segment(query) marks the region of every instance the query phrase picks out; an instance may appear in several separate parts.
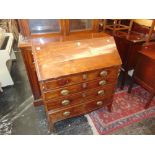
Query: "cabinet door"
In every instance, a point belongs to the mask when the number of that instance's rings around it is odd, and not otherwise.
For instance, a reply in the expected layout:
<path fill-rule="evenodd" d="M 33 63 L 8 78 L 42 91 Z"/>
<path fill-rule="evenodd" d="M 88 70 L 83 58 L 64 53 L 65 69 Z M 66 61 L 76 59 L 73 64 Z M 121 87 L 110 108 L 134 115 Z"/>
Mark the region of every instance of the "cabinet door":
<path fill-rule="evenodd" d="M 98 32 L 98 19 L 30 19 L 24 20 L 26 19 L 19 19 L 18 22 L 20 26 L 21 32 L 24 36 L 32 36 L 48 34 L 52 35 L 52 34 L 67 35 L 70 33 L 79 32 Z"/>
<path fill-rule="evenodd" d="M 60 20 L 56 19 L 30 19 L 28 20 L 29 24 L 30 33 L 32 34 L 47 33 L 60 33 L 61 31 L 61 27 Z"/>
<path fill-rule="evenodd" d="M 70 19 L 69 22 L 69 26 L 70 32 L 81 31 L 92 30 L 93 28 L 93 20 L 89 19 Z"/>

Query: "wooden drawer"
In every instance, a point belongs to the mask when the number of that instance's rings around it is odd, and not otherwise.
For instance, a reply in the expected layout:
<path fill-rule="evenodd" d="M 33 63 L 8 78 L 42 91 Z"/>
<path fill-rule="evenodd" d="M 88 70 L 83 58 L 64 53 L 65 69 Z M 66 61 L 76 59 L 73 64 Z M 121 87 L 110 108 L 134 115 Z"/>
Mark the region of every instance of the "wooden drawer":
<path fill-rule="evenodd" d="M 62 77 L 55 80 L 53 80 L 45 81 L 45 82 L 41 84 L 41 87 L 43 91 L 51 89 L 56 89 L 54 88 L 62 87 L 70 85 L 77 83 L 86 82 L 84 81 L 94 80 L 98 78 L 109 79 L 107 78 L 113 77 L 117 77 L 118 73 L 118 67 L 112 68 L 102 69 L 88 72 L 76 74 L 77 75 L 71 75 L 66 77 Z"/>
<path fill-rule="evenodd" d="M 91 81 L 78 84 L 69 86 L 68 87 L 64 87 L 60 89 L 53 90 L 45 92 L 43 92 L 43 98 L 45 101 L 59 97 L 68 96 L 72 94 L 80 92 L 91 89 L 95 89 L 97 87 L 101 86 L 101 84 L 103 84 L 102 86 L 104 86 L 108 84 L 110 84 L 116 81 L 116 77 L 114 80 L 114 78 L 110 78 L 106 80 L 103 79 Z"/>
<path fill-rule="evenodd" d="M 45 106 L 47 107 L 47 110 L 51 110 L 53 109 L 60 108 L 68 106 L 73 106 L 71 105 L 79 104 L 83 102 L 85 102 L 89 100 L 93 100 L 95 98 L 104 97 L 102 98 L 107 98 L 113 95 L 115 88 L 115 86 L 113 85 L 109 85 L 105 86 L 99 87 L 97 89 L 93 90 L 86 91 L 81 93 L 76 93 L 69 96 L 63 97 L 58 99 L 52 100 L 45 102 Z"/>
<path fill-rule="evenodd" d="M 49 118 L 53 122 L 59 121 L 64 119 L 69 118 L 80 115 L 90 112 L 96 109 L 100 108 L 104 106 L 106 106 L 112 102 L 112 97 L 110 98 L 102 98 L 95 100 L 89 102 L 76 105 L 73 106 L 68 108 L 69 107 L 53 111 L 48 112 Z"/>

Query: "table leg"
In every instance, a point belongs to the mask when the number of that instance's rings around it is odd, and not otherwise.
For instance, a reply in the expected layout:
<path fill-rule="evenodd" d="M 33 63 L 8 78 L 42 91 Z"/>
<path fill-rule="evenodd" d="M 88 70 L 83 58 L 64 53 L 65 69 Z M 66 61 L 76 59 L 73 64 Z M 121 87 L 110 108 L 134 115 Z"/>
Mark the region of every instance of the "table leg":
<path fill-rule="evenodd" d="M 126 71 L 122 71 L 122 79 L 120 88 L 123 90 L 124 88 L 126 79 L 128 75 L 128 71 L 124 70 Z"/>
<path fill-rule="evenodd" d="M 155 95 L 155 93 L 151 93 L 150 97 L 144 108 L 146 109 L 149 108 L 150 105 L 152 100 Z"/>
<path fill-rule="evenodd" d="M 112 112 L 112 103 L 107 106 L 109 112 Z"/>
<path fill-rule="evenodd" d="M 128 89 L 128 93 L 131 93 L 133 86 L 134 82 L 134 78 L 132 76 L 131 82 Z"/>

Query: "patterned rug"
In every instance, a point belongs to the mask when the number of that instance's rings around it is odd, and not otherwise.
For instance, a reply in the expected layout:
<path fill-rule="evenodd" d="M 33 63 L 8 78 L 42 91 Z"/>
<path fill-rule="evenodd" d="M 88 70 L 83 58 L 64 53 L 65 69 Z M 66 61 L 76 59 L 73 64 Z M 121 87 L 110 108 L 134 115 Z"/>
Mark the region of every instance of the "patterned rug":
<path fill-rule="evenodd" d="M 90 113 L 87 115 L 86 116 L 94 132 L 94 134 L 98 134 L 102 135 L 111 133 L 111 132 L 124 127 L 131 124 L 135 122 L 137 122 L 155 115 L 155 96 L 150 106 L 146 111 L 144 108 L 144 106 L 148 100 L 149 96 L 149 93 L 144 89 L 139 86 L 132 88 L 132 93 L 130 94 L 127 93 L 127 86 L 123 91 L 117 90 L 116 89 L 116 93 L 115 93 L 113 102 L 112 111 L 111 113 L 107 111 L 106 107 L 95 111 Z"/>

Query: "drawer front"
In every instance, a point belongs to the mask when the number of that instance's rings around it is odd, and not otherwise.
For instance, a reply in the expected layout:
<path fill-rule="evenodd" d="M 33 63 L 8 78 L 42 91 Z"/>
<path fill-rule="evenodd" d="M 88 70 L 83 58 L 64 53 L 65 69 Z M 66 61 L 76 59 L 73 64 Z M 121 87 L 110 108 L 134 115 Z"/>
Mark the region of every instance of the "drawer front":
<path fill-rule="evenodd" d="M 60 110 L 55 111 L 51 111 L 48 113 L 50 120 L 52 120 L 54 122 L 59 121 L 64 119 L 69 118 L 76 116 L 77 116 L 90 112 L 94 110 L 102 107 L 112 103 L 112 98 L 105 98 L 107 99 L 103 98 L 103 100 L 102 98 L 95 100 L 85 103 L 74 106 L 68 108 L 64 108 Z"/>
<path fill-rule="evenodd" d="M 56 98 L 61 97 L 67 96 L 72 94 L 85 91 L 91 89 L 95 89 L 97 87 L 102 86 L 106 86 L 107 84 L 111 84 L 117 81 L 115 80 L 117 79 L 110 78 L 106 80 L 100 79 L 102 80 L 99 80 L 91 81 L 78 84 L 74 85 L 73 85 L 59 89 L 54 90 L 43 93 L 43 98 L 45 101 Z"/>
<path fill-rule="evenodd" d="M 98 89 L 86 91 L 81 93 L 72 94 L 72 95 L 64 97 L 54 100 L 52 100 L 45 102 L 45 106 L 47 107 L 47 110 L 50 110 L 58 108 L 67 107 L 68 105 L 68 107 L 73 105 L 82 103 L 83 102 L 87 102 L 88 100 L 92 100 L 96 98 L 96 99 L 101 97 L 103 98 L 107 98 L 113 95 L 115 88 L 115 86 L 113 85 L 109 85 L 105 86 L 96 88 Z"/>
<path fill-rule="evenodd" d="M 96 80 L 94 79 L 101 78 L 106 79 L 110 77 L 117 77 L 118 73 L 118 67 L 113 68 L 103 69 L 102 69 L 94 71 L 86 72 L 87 73 L 82 73 L 74 75 L 71 75 L 66 77 L 62 77 L 55 80 L 53 80 L 47 81 L 42 84 L 41 85 L 43 91 L 44 91 L 57 88 L 66 86 L 74 84 L 83 82 L 91 80 Z"/>

